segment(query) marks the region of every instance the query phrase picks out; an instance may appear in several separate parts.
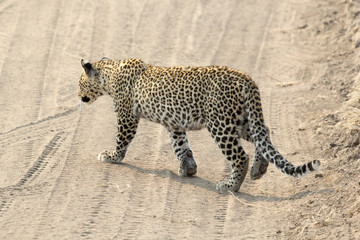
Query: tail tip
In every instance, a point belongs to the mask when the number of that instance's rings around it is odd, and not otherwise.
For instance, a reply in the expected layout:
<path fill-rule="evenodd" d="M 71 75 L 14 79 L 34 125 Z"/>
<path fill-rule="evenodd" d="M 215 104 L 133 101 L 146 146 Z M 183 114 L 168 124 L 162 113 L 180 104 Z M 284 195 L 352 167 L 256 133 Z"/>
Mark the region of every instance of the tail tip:
<path fill-rule="evenodd" d="M 314 170 L 320 170 L 321 168 L 321 164 L 319 160 L 315 160 L 312 162 L 312 166 Z"/>

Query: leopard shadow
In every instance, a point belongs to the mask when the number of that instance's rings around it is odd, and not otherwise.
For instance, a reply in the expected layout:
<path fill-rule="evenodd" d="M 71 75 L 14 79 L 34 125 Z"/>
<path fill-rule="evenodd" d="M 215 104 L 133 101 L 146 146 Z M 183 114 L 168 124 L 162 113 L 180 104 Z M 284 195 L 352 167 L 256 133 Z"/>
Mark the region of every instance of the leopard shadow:
<path fill-rule="evenodd" d="M 199 187 L 212 192 L 220 194 L 218 190 L 215 189 L 216 183 L 210 181 L 201 177 L 196 176 L 184 177 L 180 176 L 172 171 L 164 169 L 165 170 L 146 169 L 127 163 L 122 162 L 114 165 L 119 165 L 119 166 L 138 171 L 138 172 L 146 174 L 151 174 L 166 179 L 170 179 L 179 183 L 184 184 L 189 184 L 194 186 Z M 299 192 L 289 196 L 269 196 L 253 195 L 248 193 L 242 192 L 231 193 L 229 192 L 222 192 L 223 195 L 235 196 L 235 197 L 245 201 L 254 203 L 259 202 L 279 202 L 298 199 L 302 199 L 310 195 L 320 195 L 327 192 L 331 192 L 335 190 L 329 189 L 323 189 L 318 191 L 312 191 L 308 190 Z"/>

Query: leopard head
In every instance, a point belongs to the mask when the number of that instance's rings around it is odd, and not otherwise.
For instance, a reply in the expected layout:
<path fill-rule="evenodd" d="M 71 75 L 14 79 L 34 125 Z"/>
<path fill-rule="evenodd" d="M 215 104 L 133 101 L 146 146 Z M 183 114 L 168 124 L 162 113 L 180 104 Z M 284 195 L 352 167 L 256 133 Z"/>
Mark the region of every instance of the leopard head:
<path fill-rule="evenodd" d="M 85 102 L 89 104 L 93 103 L 98 97 L 104 94 L 103 91 L 103 80 L 99 73 L 99 70 L 95 68 L 93 64 L 89 62 L 85 62 L 82 58 L 81 63 L 81 64 L 84 70 L 79 80 L 79 85 L 80 89 L 78 95 L 82 102 Z"/>

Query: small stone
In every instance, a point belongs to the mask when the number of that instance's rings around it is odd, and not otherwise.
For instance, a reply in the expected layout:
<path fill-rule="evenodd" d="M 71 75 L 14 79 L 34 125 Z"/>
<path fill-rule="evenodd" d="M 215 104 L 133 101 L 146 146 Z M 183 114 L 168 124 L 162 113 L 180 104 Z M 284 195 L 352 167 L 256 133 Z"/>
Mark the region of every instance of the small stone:
<path fill-rule="evenodd" d="M 299 25 L 298 29 L 304 29 L 308 27 L 308 24 L 305 24 L 300 26 Z"/>
<path fill-rule="evenodd" d="M 360 41 L 358 39 L 355 44 L 355 48 L 358 48 L 360 45 Z"/>
<path fill-rule="evenodd" d="M 333 148 L 337 146 L 338 145 L 334 143 L 330 143 L 330 148 Z"/>
<path fill-rule="evenodd" d="M 315 173 L 315 178 L 323 178 L 323 174 L 321 173 L 317 173 L 316 175 Z"/>
<path fill-rule="evenodd" d="M 283 232 L 280 230 L 279 230 L 275 233 L 280 234 Z"/>

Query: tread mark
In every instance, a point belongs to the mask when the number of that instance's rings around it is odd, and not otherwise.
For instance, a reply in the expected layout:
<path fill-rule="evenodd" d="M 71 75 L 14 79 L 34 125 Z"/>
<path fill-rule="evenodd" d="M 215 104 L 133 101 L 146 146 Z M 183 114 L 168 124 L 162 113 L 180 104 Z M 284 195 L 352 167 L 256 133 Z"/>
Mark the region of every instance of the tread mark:
<path fill-rule="evenodd" d="M 40 120 L 31 122 L 14 128 L 9 130 L 5 132 L 0 133 L 0 136 L 8 134 L 21 129 L 24 128 L 37 125 L 41 123 L 61 117 L 69 115 L 74 112 L 78 110 L 78 108 L 77 106 L 69 109 L 64 112 L 58 113 L 54 115 L 50 116 Z"/>

